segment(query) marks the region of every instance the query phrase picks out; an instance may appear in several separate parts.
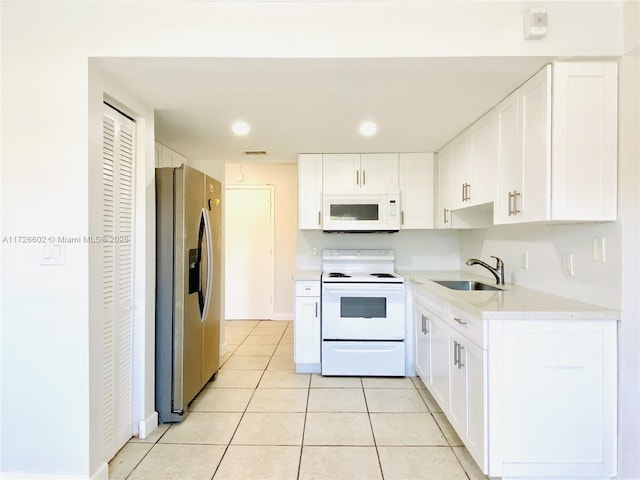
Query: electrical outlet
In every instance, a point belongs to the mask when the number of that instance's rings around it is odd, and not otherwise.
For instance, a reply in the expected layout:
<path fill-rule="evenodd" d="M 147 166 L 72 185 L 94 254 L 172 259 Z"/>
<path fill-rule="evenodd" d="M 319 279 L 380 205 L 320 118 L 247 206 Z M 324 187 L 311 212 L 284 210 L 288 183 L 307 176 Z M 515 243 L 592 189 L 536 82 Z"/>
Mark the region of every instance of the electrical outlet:
<path fill-rule="evenodd" d="M 312 258 L 317 258 L 318 256 L 318 250 L 315 246 L 313 249 L 312 247 Z"/>
<path fill-rule="evenodd" d="M 575 276 L 574 266 L 573 265 L 573 255 L 571 254 L 566 254 L 564 255 L 563 256 L 563 271 L 566 276 Z"/>
<path fill-rule="evenodd" d="M 521 268 L 524 269 L 528 269 L 529 267 L 529 261 L 528 250 L 527 252 L 526 250 L 522 252 L 521 261 Z"/>
<path fill-rule="evenodd" d="M 596 262 L 605 263 L 606 259 L 605 252 L 605 241 L 604 237 L 593 238 L 593 261 Z"/>

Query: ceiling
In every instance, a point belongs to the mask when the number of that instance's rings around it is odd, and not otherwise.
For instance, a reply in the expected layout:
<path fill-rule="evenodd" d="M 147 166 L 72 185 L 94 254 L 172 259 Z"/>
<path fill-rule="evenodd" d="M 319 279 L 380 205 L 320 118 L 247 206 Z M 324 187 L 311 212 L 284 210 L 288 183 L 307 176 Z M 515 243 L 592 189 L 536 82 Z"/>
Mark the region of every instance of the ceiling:
<path fill-rule="evenodd" d="M 278 162 L 295 161 L 298 153 L 327 152 L 390 152 L 435 151 L 512 91 L 551 59 L 538 57 L 475 57 L 471 58 L 370 58 L 348 59 L 184 58 L 99 58 L 94 63 L 121 81 L 131 92 L 155 109 L 156 140 L 192 159 L 213 159 L 251 163 L 257 161 Z M 378 133 L 372 137 L 361 137 L 357 127 L 363 120 L 374 120 L 378 125 Z M 251 133 L 242 137 L 234 136 L 229 126 L 238 118 L 251 124 Z M 244 151 L 266 150 L 267 156 L 247 156 Z"/>

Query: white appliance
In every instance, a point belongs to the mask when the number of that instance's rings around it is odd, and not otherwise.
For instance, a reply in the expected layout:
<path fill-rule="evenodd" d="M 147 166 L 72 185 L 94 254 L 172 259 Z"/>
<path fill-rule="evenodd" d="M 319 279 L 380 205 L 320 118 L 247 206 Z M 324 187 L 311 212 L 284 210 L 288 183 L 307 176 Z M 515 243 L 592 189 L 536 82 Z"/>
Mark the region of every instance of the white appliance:
<path fill-rule="evenodd" d="M 400 227 L 400 196 L 398 191 L 375 194 L 366 193 L 323 194 L 323 231 L 328 232 L 398 232 Z"/>
<path fill-rule="evenodd" d="M 395 253 L 391 250 L 323 250 L 322 297 L 321 321 L 322 343 L 321 371 L 323 375 L 383 376 L 405 376 L 405 303 L 404 278 L 394 273 Z"/>

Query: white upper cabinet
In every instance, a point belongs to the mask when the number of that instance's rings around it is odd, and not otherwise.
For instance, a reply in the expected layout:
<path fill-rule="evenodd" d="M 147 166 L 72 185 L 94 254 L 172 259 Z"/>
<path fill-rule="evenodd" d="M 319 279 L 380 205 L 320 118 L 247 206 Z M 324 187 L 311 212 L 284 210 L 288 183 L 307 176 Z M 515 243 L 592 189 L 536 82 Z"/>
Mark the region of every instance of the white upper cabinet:
<path fill-rule="evenodd" d="M 399 153 L 399 182 L 401 201 L 401 229 L 432 229 L 434 225 L 434 153 Z"/>
<path fill-rule="evenodd" d="M 522 162 L 516 161 L 519 157 L 518 115 L 517 92 L 514 92 L 499 104 L 496 109 L 496 115 L 498 126 L 498 165 L 496 173 L 496 183 L 497 187 L 494 203 L 494 223 L 505 223 L 511 218 L 513 190 L 518 188 L 522 191 Z"/>
<path fill-rule="evenodd" d="M 156 142 L 155 145 L 155 167 L 178 167 L 182 165 L 187 163 L 187 158 L 175 151 L 171 149 L 160 143 Z"/>
<path fill-rule="evenodd" d="M 325 193 L 341 193 L 357 191 L 362 192 L 385 192 L 398 189 L 398 153 L 377 153 L 373 154 L 323 154 L 323 189 Z"/>
<path fill-rule="evenodd" d="M 551 209 L 552 220 L 617 220 L 617 64 L 613 62 L 595 62 L 591 63 L 554 63 L 553 78 L 551 193 L 552 202 Z"/>
<path fill-rule="evenodd" d="M 451 175 L 452 151 L 450 143 L 439 151 L 436 163 L 437 180 L 436 185 L 436 195 L 435 224 L 436 228 L 452 228 L 450 195 L 451 189 Z"/>
<path fill-rule="evenodd" d="M 298 157 L 298 229 L 322 229 L 322 184 L 323 154 L 300 154 Z"/>
<path fill-rule="evenodd" d="M 496 110 L 491 110 L 471 126 L 469 130 L 471 157 L 471 178 L 466 189 L 466 202 L 468 206 L 473 206 L 493 202 L 495 193 L 495 170 L 498 159 L 498 142 L 497 117 Z"/>
<path fill-rule="evenodd" d="M 463 132 L 451 142 L 450 195 L 450 205 L 451 209 L 456 209 L 468 206 L 467 193 L 470 188 L 472 180 L 472 171 L 471 140 L 468 129 Z"/>
<path fill-rule="evenodd" d="M 617 65 L 612 62 L 567 62 L 546 66 L 498 106 L 499 153 L 494 218 L 495 224 L 547 221 L 603 221 L 616 219 L 617 175 Z"/>
<path fill-rule="evenodd" d="M 450 206 L 452 210 L 494 202 L 494 172 L 497 161 L 498 139 L 496 111 L 491 110 L 454 139 L 450 144 L 451 152 Z"/>

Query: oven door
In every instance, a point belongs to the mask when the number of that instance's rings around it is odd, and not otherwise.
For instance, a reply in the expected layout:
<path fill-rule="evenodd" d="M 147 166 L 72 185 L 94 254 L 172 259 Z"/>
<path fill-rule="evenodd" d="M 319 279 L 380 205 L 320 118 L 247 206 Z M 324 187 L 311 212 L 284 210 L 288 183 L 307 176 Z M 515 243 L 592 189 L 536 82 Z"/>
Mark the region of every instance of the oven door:
<path fill-rule="evenodd" d="M 404 340 L 405 325 L 404 306 L 404 284 L 392 283 L 323 283 L 322 298 L 322 340 Z"/>

